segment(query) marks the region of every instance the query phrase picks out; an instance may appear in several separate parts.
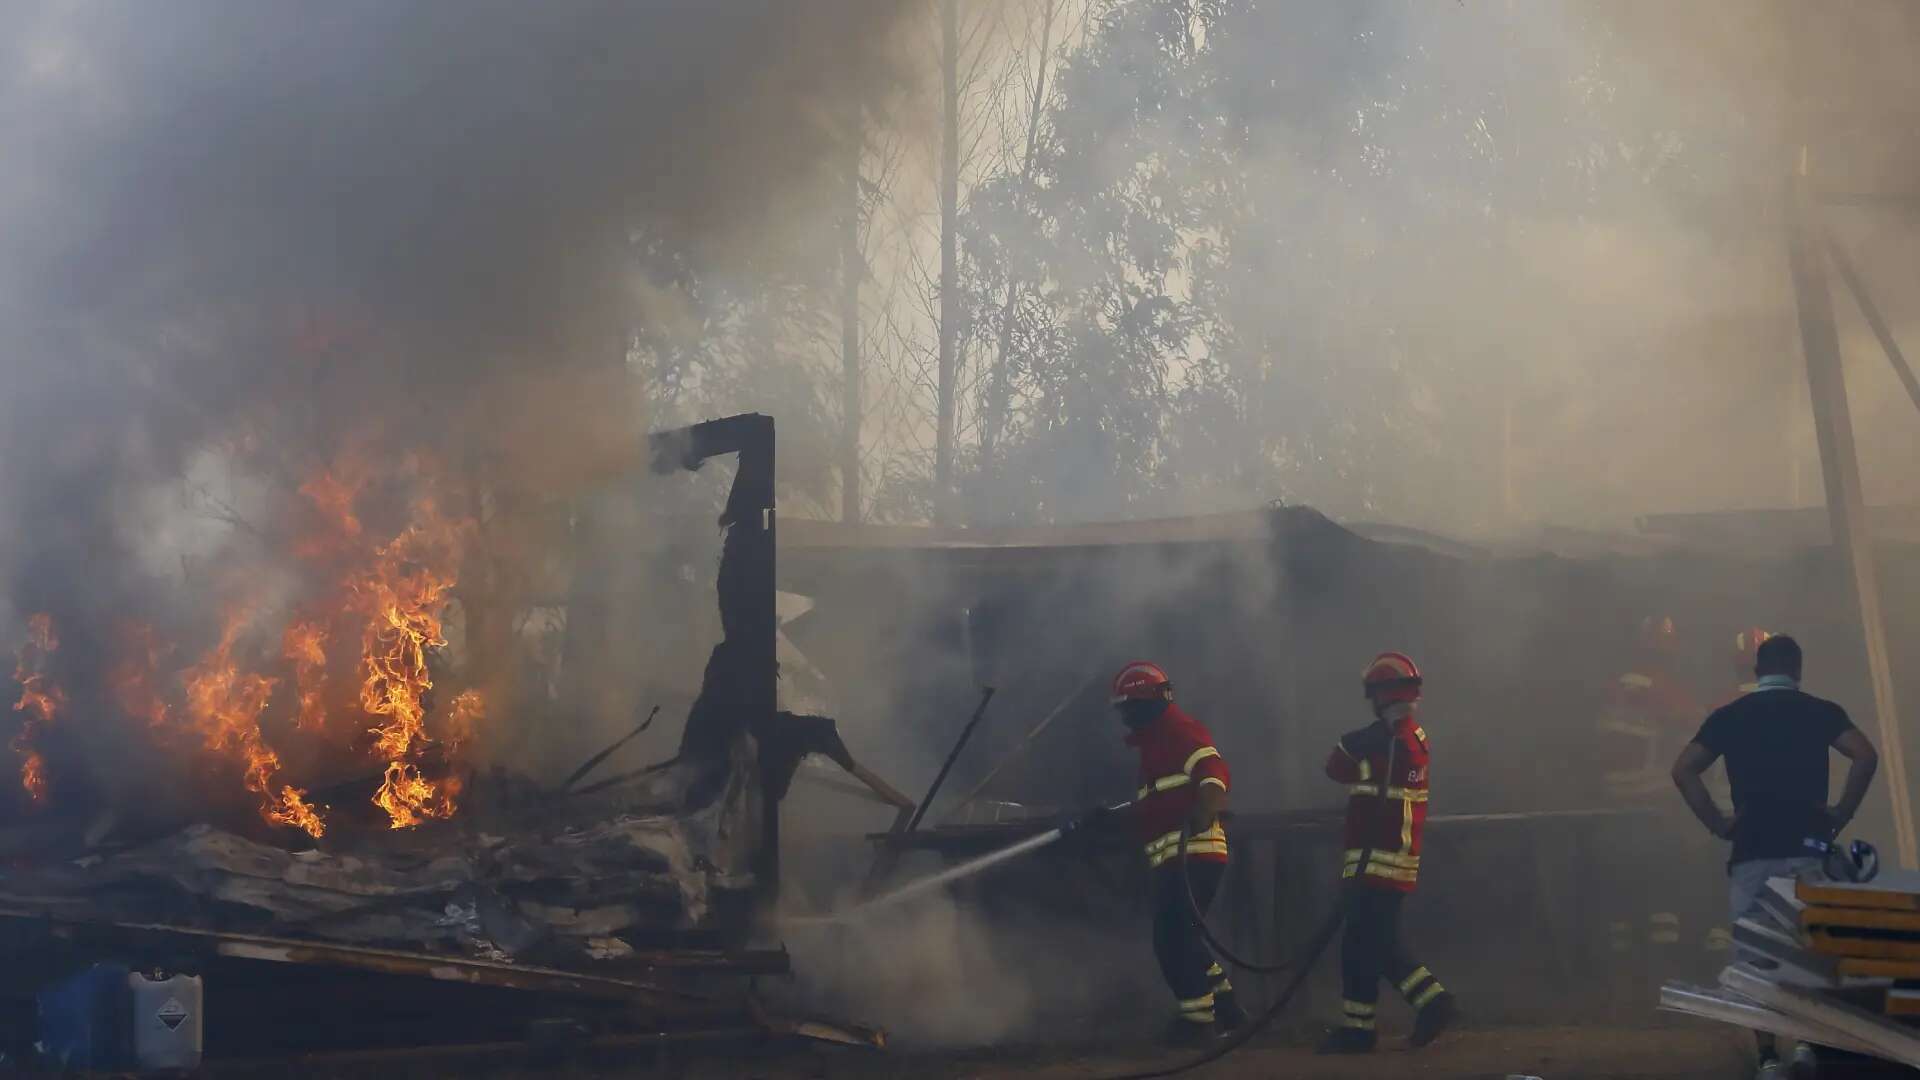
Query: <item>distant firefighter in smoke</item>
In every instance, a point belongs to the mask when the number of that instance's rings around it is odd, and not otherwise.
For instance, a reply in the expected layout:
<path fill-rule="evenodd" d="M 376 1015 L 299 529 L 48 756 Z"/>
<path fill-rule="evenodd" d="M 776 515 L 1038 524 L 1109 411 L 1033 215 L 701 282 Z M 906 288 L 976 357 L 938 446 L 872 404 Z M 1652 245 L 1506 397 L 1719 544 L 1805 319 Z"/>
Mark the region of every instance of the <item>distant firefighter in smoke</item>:
<path fill-rule="evenodd" d="M 1366 1053 L 1376 1047 L 1376 1009 L 1380 979 L 1389 979 L 1417 1013 L 1411 1044 L 1422 1047 L 1436 1038 L 1454 1021 L 1457 1010 L 1453 997 L 1410 950 L 1400 930 L 1400 908 L 1418 881 L 1423 830 L 1427 814 L 1429 751 L 1426 734 L 1416 719 L 1424 677 L 1410 657 L 1390 652 L 1378 655 L 1363 673 L 1363 689 L 1376 721 L 1341 737 L 1327 760 L 1326 773 L 1331 779 L 1348 785 L 1343 878 L 1344 932 L 1342 943 L 1343 1021 L 1320 1046 L 1320 1053 Z"/>
<path fill-rule="evenodd" d="M 1178 1001 L 1178 1013 L 1168 1030 L 1171 1043 L 1193 1046 L 1244 1025 L 1247 1018 L 1222 967 L 1213 960 L 1195 920 L 1209 908 L 1227 868 L 1227 839 L 1220 817 L 1228 796 L 1229 770 L 1208 729 L 1173 703 L 1173 689 L 1167 674 L 1155 664 L 1139 661 L 1128 664 L 1113 681 L 1111 702 L 1130 732 L 1125 740 L 1140 753 L 1139 789 L 1130 813 L 1153 873 L 1154 913 L 1153 945 L 1165 980 Z"/>

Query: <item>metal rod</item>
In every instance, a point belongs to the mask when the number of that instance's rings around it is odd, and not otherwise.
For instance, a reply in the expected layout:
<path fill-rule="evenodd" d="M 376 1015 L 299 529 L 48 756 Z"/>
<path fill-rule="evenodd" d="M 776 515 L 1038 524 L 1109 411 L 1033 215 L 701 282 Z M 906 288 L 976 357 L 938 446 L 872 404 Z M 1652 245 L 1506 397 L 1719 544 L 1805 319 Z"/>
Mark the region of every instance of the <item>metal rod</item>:
<path fill-rule="evenodd" d="M 1810 152 L 1802 146 L 1798 169 L 1788 177 L 1789 225 L 1787 239 L 1789 266 L 1794 291 L 1833 541 L 1842 554 L 1852 582 L 1868 662 L 1900 865 L 1907 870 L 1920 867 L 1902 734 L 1896 704 L 1875 562 L 1866 519 L 1863 490 L 1820 234 L 1807 193 Z"/>
<path fill-rule="evenodd" d="M 864 784 L 884 801 L 895 808 L 897 812 L 891 831 L 897 833 L 905 831 L 916 808 L 915 803 L 885 780 L 855 761 L 846 771 Z"/>
<path fill-rule="evenodd" d="M 1916 408 L 1920 410 L 1920 383 L 1889 328 L 1878 306 L 1867 291 L 1852 263 L 1850 257 L 1831 230 L 1827 228 L 1825 235 L 1828 250 L 1835 266 Z"/>
<path fill-rule="evenodd" d="M 982 719 L 988 705 L 997 690 L 993 686 L 983 687 L 981 700 L 948 755 L 940 770 L 903 831 L 909 834 L 917 828 L 970 738 Z"/>
<path fill-rule="evenodd" d="M 1088 677 L 1063 699 L 1024 736 L 1022 740 L 997 763 L 988 772 L 956 805 L 953 813 L 946 818 L 949 823 L 962 811 L 973 803 L 992 783 L 1004 769 L 1026 751 L 1037 738 L 1098 678 L 1097 674 Z"/>
<path fill-rule="evenodd" d="M 582 779 L 589 774 L 615 752 L 634 738 L 648 730 L 660 711 L 660 707 L 655 705 L 644 720 L 632 730 L 588 759 L 571 774 L 561 788 L 562 792 L 570 791 Z"/>

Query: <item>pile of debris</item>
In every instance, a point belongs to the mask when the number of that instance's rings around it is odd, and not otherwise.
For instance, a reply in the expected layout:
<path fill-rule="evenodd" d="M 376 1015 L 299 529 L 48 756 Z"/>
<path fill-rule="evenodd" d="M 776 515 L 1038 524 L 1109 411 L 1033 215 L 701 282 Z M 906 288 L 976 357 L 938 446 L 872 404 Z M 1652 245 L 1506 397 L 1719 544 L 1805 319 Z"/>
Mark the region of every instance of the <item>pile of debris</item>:
<path fill-rule="evenodd" d="M 64 920 L 151 923 L 206 930 L 289 935 L 347 944 L 390 945 L 490 959 L 520 958 L 564 965 L 631 954 L 632 945 L 707 929 L 715 894 L 752 883 L 743 856 L 726 852 L 726 839 L 751 829 L 756 817 L 744 813 L 747 791 L 689 813 L 638 807 L 589 820 L 494 831 L 450 828 L 414 834 L 375 835 L 358 845 L 290 851 L 202 823 L 123 850 L 107 849 L 0 875 L 0 907 Z"/>
<path fill-rule="evenodd" d="M 1734 937 L 1742 958 L 1721 972 L 1719 989 L 1709 989 L 1671 982 L 1662 987 L 1661 1008 L 1774 1034 L 1782 1038 L 1920 1068 L 1920 872 L 1888 872 L 1867 883 L 1777 878 L 1770 881 L 1755 912 L 1735 923 Z"/>

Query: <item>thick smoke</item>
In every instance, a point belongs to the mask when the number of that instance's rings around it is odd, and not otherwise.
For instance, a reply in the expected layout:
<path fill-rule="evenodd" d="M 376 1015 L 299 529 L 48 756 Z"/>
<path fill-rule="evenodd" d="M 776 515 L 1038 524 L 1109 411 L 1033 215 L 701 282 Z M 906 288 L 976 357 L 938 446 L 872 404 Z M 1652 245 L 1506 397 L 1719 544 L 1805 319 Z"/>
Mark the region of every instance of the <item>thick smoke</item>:
<path fill-rule="evenodd" d="M 326 469 L 361 474 L 368 532 L 393 535 L 422 491 L 480 527 L 461 587 L 487 591 L 494 622 L 464 630 L 500 645 L 514 612 L 552 596 L 555 561 L 585 508 L 572 503 L 643 468 L 646 411 L 626 353 L 659 290 L 640 288 L 646 259 L 722 273 L 765 241 L 831 210 L 819 197 L 851 118 L 883 103 L 906 76 L 893 62 L 892 29 L 904 4 L 877 0 L 703 2 L 258 4 L 211 1 L 153 7 L 84 2 L 7 5 L 0 21 L 0 137 L 12 150 L 0 182 L 0 343 L 7 355 L 0 390 L 0 589 L 14 618 L 49 609 L 63 630 L 59 664 L 99 674 L 117 618 L 159 622 L 184 664 L 218 632 L 218 609 L 239 602 L 268 619 L 306 585 L 289 555 L 316 526 L 299 486 Z"/>

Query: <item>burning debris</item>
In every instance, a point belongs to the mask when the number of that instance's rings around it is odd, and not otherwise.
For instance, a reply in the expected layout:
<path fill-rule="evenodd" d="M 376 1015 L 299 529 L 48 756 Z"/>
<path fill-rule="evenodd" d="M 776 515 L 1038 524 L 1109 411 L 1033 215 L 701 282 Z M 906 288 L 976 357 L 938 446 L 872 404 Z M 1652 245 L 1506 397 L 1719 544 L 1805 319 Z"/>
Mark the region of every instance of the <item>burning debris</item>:
<path fill-rule="evenodd" d="M 53 722 L 66 706 L 66 698 L 60 688 L 51 682 L 45 668 L 48 659 L 59 647 L 51 616 L 46 613 L 36 613 L 28 619 L 28 639 L 20 650 L 14 677 L 21 687 L 21 695 L 13 709 L 23 714 L 21 727 L 12 744 L 14 749 L 21 757 L 21 785 L 35 803 L 43 802 L 47 795 L 44 758 L 35 746 L 35 736 Z"/>
<path fill-rule="evenodd" d="M 297 568 L 301 589 L 288 614 L 238 589 L 243 600 L 227 604 L 217 638 L 197 652 L 162 634 L 153 622 L 123 618 L 108 636 L 108 648 L 70 659 L 60 677 L 109 689 L 87 718 L 170 759 L 198 753 L 226 762 L 220 771 L 254 797 L 262 820 L 322 838 L 334 808 L 315 804 L 308 793 L 346 761 L 359 760 L 378 770 L 378 787 L 366 796 L 391 828 L 404 829 L 456 814 L 463 782 L 458 754 L 486 716 L 486 702 L 477 686 L 436 697 L 436 667 L 447 644 L 445 621 L 475 529 L 472 519 L 447 514 L 429 493 L 407 498 L 403 519 L 386 536 L 363 523 L 375 495 L 366 466 L 325 469 L 299 487 L 296 498 L 279 509 L 287 523 L 261 531 L 269 537 L 287 536 L 284 562 Z M 23 724 L 14 742 L 24 786 L 37 804 L 49 802 L 49 764 L 38 738 L 70 706 L 51 669 L 58 645 L 52 613 L 32 616 L 16 670 Z M 426 471 L 415 464 L 411 478 L 429 487 Z M 197 658 L 170 669 L 167 661 L 184 655 Z M 288 745 L 303 751 L 289 759 Z"/>

